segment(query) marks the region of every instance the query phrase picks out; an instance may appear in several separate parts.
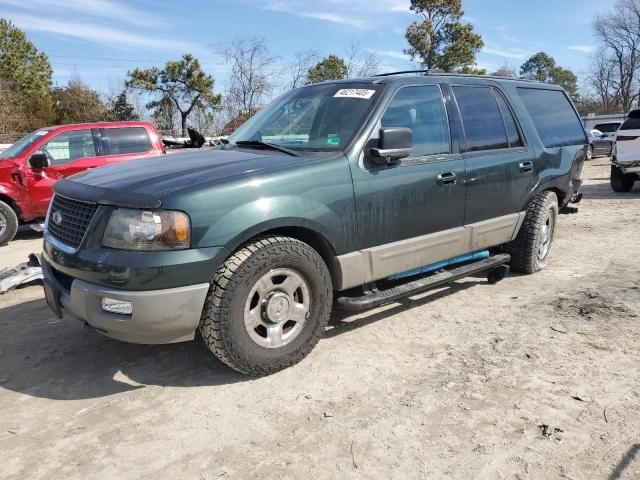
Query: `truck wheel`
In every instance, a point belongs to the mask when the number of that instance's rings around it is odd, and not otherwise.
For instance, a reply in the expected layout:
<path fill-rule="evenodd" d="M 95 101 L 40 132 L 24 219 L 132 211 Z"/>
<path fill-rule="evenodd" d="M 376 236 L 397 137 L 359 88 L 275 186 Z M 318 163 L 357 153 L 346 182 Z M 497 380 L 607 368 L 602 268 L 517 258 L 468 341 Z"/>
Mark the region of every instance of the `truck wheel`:
<path fill-rule="evenodd" d="M 4 246 L 14 238 L 17 232 L 19 223 L 16 214 L 12 208 L 4 202 L 0 201 L 0 246 Z"/>
<path fill-rule="evenodd" d="M 610 180 L 613 191 L 621 193 L 629 192 L 633 188 L 635 180 L 634 175 L 624 174 L 617 166 L 611 166 L 611 175 Z"/>
<path fill-rule="evenodd" d="M 523 223 L 515 240 L 506 245 L 505 251 L 511 255 L 511 266 L 514 271 L 531 274 L 536 272 L 546 267 L 555 231 L 555 227 L 558 215 L 558 200 L 556 194 L 550 191 L 545 191 L 534 198 L 528 207 Z"/>
<path fill-rule="evenodd" d="M 253 375 L 268 375 L 298 363 L 312 350 L 325 330 L 332 304 L 332 282 L 327 266 L 319 254 L 308 245 L 293 238 L 275 236 L 261 238 L 247 245 L 235 253 L 218 269 L 209 292 L 202 316 L 200 328 L 203 339 L 209 348 L 219 359 L 232 368 L 243 373 Z"/>

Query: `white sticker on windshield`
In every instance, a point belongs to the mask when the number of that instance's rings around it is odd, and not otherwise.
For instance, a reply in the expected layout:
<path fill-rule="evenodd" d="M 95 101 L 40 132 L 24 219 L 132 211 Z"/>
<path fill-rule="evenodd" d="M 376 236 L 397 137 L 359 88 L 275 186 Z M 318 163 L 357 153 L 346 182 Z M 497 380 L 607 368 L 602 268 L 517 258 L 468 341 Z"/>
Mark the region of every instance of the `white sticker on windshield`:
<path fill-rule="evenodd" d="M 375 90 L 363 89 L 341 89 L 333 96 L 336 98 L 352 98 L 369 99 L 375 94 Z"/>

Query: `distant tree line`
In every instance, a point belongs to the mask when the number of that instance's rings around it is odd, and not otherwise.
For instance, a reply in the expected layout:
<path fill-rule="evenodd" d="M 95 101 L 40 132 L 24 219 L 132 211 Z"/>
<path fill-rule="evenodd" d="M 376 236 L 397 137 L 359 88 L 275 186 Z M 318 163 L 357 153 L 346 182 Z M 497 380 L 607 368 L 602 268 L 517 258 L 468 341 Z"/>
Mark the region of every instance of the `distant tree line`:
<path fill-rule="evenodd" d="M 316 82 L 375 75 L 382 69 L 377 55 L 353 42 L 342 52 L 333 52 L 323 55 L 314 49 L 295 52 L 288 61 L 270 52 L 262 38 L 240 38 L 221 45 L 211 45 L 211 52 L 224 61 L 230 73 L 224 89 L 216 90 L 214 77 L 204 71 L 198 59 L 191 54 L 166 62 L 164 66 L 130 70 L 122 86 L 107 94 L 90 89 L 78 76 L 62 86 L 52 84 L 52 69 L 46 54 L 38 51 L 25 34 L 8 21 L 0 18 L 0 134 L 15 132 L 24 133 L 46 125 L 111 120 L 153 120 L 162 131 L 185 135 L 188 127 L 195 127 L 206 135 L 231 133 L 278 93 Z M 562 86 L 572 97 L 582 112 L 608 113 L 625 112 L 637 104 L 640 96 L 640 0 L 618 0 L 611 11 L 594 19 L 594 30 L 600 45 L 582 89 L 578 92 L 578 78 L 573 72 L 559 65 L 548 53 L 538 52 L 516 69 L 506 65 L 494 72 L 488 72 L 477 65 L 476 56 L 484 46 L 483 39 L 465 19 L 461 0 L 411 0 L 409 8 L 417 18 L 406 29 L 407 48 L 403 52 L 426 69 L 435 71 L 493 75 L 530 79 Z"/>

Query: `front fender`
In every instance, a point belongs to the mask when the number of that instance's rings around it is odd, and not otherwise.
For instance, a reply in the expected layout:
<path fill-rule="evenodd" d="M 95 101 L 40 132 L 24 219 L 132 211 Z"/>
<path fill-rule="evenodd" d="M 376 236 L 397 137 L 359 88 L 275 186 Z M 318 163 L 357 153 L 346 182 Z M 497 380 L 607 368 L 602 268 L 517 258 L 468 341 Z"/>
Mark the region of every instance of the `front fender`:
<path fill-rule="evenodd" d="M 334 210 L 314 199 L 294 196 L 278 196 L 258 199 L 234 208 L 218 219 L 203 234 L 201 244 L 220 244 L 233 251 L 248 240 L 264 232 L 280 228 L 297 227 L 312 231 L 322 236 L 334 247 L 345 243 L 354 238 L 354 225 L 348 225 L 343 221 L 343 217 Z"/>

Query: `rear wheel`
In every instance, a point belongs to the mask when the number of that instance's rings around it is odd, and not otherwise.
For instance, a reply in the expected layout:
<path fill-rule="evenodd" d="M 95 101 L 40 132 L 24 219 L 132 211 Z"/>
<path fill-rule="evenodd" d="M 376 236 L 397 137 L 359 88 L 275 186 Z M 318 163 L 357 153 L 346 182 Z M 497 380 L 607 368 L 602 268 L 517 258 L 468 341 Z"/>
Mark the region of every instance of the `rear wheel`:
<path fill-rule="evenodd" d="M 505 246 L 505 251 L 511 255 L 511 266 L 514 271 L 525 273 L 534 273 L 546 267 L 554 236 L 558 213 L 558 200 L 556 194 L 550 191 L 545 191 L 537 196 L 529 205 L 523 223 L 515 240 Z"/>
<path fill-rule="evenodd" d="M 629 192 L 633 188 L 635 180 L 635 176 L 628 174 L 624 174 L 618 166 L 612 165 L 611 170 L 611 175 L 610 180 L 613 191 L 621 193 Z"/>
<path fill-rule="evenodd" d="M 220 268 L 216 274 L 206 302 L 200 326 L 201 335 L 209 348 L 221 361 L 244 374 L 263 375 L 274 373 L 297 363 L 311 351 L 323 333 L 329 317 L 332 301 L 332 281 L 325 262 L 315 250 L 303 242 L 287 237 L 266 237 L 249 244 L 231 256 Z"/>
<path fill-rule="evenodd" d="M 4 202 L 0 201 L 0 246 L 5 245 L 13 239 L 17 233 L 19 222 L 16 214 L 10 206 Z"/>

